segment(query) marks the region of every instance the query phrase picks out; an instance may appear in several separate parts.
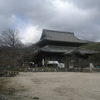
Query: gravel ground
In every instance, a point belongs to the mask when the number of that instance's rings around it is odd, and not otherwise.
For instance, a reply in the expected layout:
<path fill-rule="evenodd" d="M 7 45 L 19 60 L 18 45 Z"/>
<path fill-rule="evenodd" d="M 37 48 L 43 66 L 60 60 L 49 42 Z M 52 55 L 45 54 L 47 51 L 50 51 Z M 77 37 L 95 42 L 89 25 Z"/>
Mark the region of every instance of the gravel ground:
<path fill-rule="evenodd" d="M 6 78 L 5 79 L 9 80 L 9 84 L 8 82 L 4 87 L 6 91 L 6 95 L 8 98 L 12 98 L 14 100 L 100 100 L 100 73 L 88 73 L 70 72 L 43 72 L 33 73 L 29 72 L 23 73 L 22 72 L 18 75 L 14 77 L 10 77 Z M 0 97 L 0 100 L 9 100 L 4 98 Z M 11 93 L 11 94 L 9 93 L 10 91 Z"/>

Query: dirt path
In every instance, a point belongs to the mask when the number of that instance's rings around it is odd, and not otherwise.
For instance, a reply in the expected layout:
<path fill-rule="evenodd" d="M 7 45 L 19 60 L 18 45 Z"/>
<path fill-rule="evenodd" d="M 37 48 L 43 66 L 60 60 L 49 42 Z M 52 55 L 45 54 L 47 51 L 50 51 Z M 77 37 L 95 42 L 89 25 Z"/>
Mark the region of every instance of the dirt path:
<path fill-rule="evenodd" d="M 14 95 L 10 97 L 12 98 L 16 98 L 16 100 L 100 100 L 100 73 L 80 73 L 60 72 L 47 72 L 41 73 L 43 72 L 37 73 L 33 73 L 30 72 L 26 73 L 20 73 L 18 76 L 9 78 L 9 82 L 10 81 L 6 87 L 7 88 L 12 90 L 13 94 Z"/>

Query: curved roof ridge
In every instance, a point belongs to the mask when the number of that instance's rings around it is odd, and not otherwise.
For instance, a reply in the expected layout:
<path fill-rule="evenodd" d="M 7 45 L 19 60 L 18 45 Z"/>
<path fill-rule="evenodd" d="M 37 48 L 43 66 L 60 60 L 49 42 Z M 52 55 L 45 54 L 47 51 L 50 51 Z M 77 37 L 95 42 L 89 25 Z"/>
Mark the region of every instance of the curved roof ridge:
<path fill-rule="evenodd" d="M 59 31 L 51 30 L 43 29 L 42 35 L 40 40 L 45 39 L 53 41 L 59 41 L 72 42 L 79 42 L 77 43 L 82 42 L 80 43 L 84 42 L 85 44 L 86 41 L 80 39 L 75 36 L 73 32 L 69 32 Z"/>
<path fill-rule="evenodd" d="M 74 34 L 74 32 L 68 32 L 55 30 L 43 29 L 43 33 L 45 31 L 55 32 L 60 33 L 64 33 L 67 34 L 65 33 L 70 34 Z"/>

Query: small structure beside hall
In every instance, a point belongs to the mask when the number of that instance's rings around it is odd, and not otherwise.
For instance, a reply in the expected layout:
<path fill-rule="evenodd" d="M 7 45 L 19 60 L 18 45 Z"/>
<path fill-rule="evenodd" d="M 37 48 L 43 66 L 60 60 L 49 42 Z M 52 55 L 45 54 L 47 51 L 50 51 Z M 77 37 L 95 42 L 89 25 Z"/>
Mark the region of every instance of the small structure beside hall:
<path fill-rule="evenodd" d="M 61 63 L 62 58 L 66 55 L 69 55 L 78 54 L 79 56 L 87 59 L 89 55 L 92 55 L 97 53 L 96 51 L 88 50 L 81 48 L 80 46 L 84 45 L 88 43 L 88 41 L 83 40 L 79 39 L 76 37 L 75 36 L 73 32 L 65 32 L 61 31 L 49 30 L 43 29 L 42 35 L 40 39 L 34 46 L 38 48 L 39 49 L 35 49 L 34 52 L 34 63 L 39 66 L 42 66 L 43 65 L 45 61 L 57 61 Z"/>

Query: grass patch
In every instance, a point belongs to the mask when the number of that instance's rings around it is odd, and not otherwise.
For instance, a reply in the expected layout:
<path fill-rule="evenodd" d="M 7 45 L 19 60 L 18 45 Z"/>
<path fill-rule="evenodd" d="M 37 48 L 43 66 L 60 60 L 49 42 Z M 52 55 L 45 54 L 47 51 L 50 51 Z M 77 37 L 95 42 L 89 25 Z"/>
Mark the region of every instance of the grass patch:
<path fill-rule="evenodd" d="M 0 79 L 0 94 L 7 95 L 14 95 L 14 93 L 21 91 L 25 91 L 27 90 L 23 87 L 25 86 L 19 86 L 19 88 L 16 88 L 11 86 L 7 87 L 7 84 L 10 84 L 10 81 L 6 78 L 2 79 Z"/>
<path fill-rule="evenodd" d="M 6 85 L 11 81 L 8 81 L 8 80 L 4 78 L 5 79 L 0 79 L 0 92 L 1 94 L 5 94 L 6 89 Z"/>

